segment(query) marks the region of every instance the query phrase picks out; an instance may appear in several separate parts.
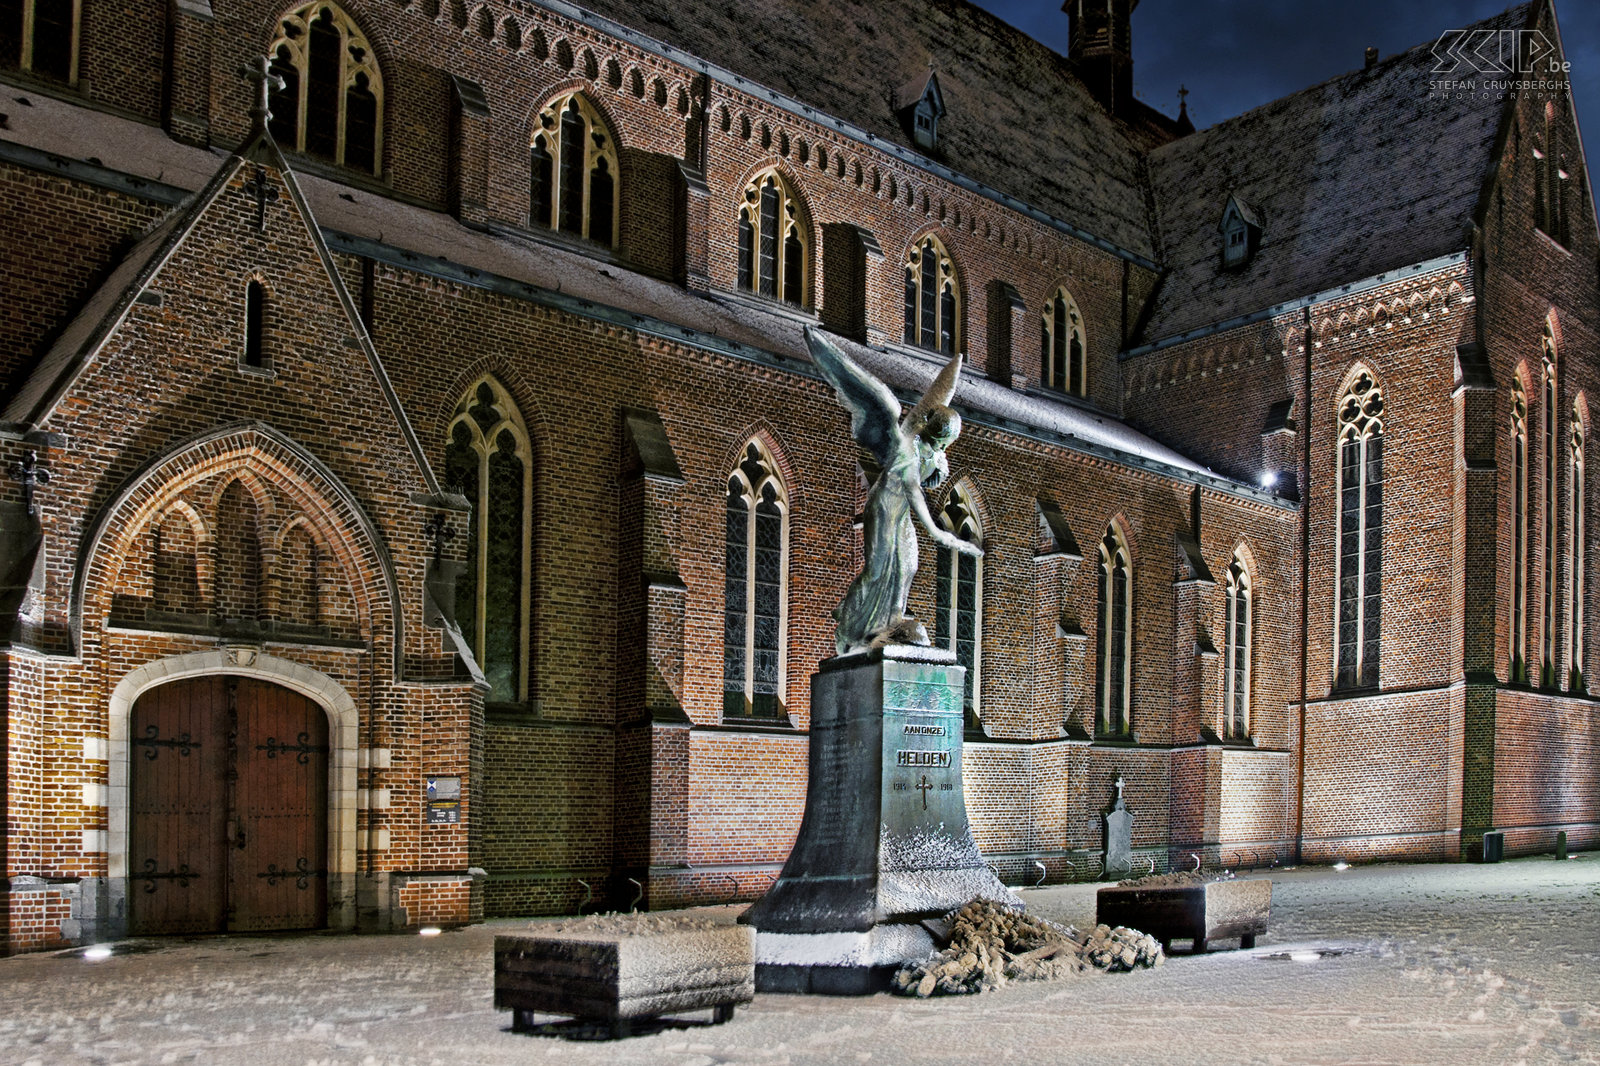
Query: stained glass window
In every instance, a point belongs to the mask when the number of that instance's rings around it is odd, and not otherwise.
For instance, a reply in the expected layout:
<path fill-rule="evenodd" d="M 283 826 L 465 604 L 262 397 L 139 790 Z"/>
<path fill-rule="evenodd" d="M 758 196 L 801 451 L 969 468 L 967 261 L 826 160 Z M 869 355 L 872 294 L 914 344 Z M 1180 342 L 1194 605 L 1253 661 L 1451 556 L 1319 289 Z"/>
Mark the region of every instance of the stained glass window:
<path fill-rule="evenodd" d="M 489 703 L 515 703 L 527 700 L 527 682 L 532 466 L 527 432 L 513 401 L 497 381 L 487 377 L 478 381 L 456 407 L 445 452 L 446 482 L 472 504 L 466 539 L 466 568 L 456 583 L 456 620 L 466 634 L 490 687 Z"/>
<path fill-rule="evenodd" d="M 964 704 L 970 724 L 975 724 L 981 717 L 979 708 L 982 620 L 982 559 L 939 546 L 937 553 L 935 640 L 938 645 L 956 652 L 958 664 L 965 668 Z M 957 484 L 939 515 L 940 524 L 962 540 L 982 545 L 982 533 L 972 498 Z"/>
<path fill-rule="evenodd" d="M 78 38 L 81 18 L 81 0 L 11 0 L 0 5 L 0 17 L 5 23 L 0 29 L 0 62 L 10 62 L 41 77 L 60 82 L 75 83 L 77 79 Z"/>
<path fill-rule="evenodd" d="M 551 101 L 540 113 L 530 143 L 530 222 L 534 225 L 554 229 L 610 246 L 615 244 L 618 222 L 617 178 L 619 170 L 615 140 L 594 107 L 580 94 L 568 94 Z"/>
<path fill-rule="evenodd" d="M 1242 558 L 1236 553 L 1227 575 L 1224 632 L 1224 709 L 1225 731 L 1229 739 L 1246 739 L 1249 734 L 1251 651 L 1251 621 L 1253 597 L 1249 573 Z"/>
<path fill-rule="evenodd" d="M 929 234 L 912 247 L 905 263 L 905 343 L 953 355 L 960 346 L 959 326 L 960 308 L 959 284 L 952 260 L 938 239 Z"/>
<path fill-rule="evenodd" d="M 786 722 L 783 700 L 787 587 L 786 582 L 787 498 L 775 463 L 759 442 L 750 442 L 737 469 L 729 477 L 725 502 L 725 565 L 723 718 L 763 719 Z"/>
<path fill-rule="evenodd" d="M 1568 533 L 1569 604 L 1568 611 L 1568 689 L 1579 693 L 1586 689 L 1585 668 L 1585 602 L 1586 587 L 1585 562 L 1586 524 L 1585 459 L 1584 455 L 1585 431 L 1580 408 L 1575 404 L 1570 423 L 1569 444 L 1569 472 L 1570 498 Z"/>
<path fill-rule="evenodd" d="M 379 172 L 382 155 L 382 80 L 373 49 L 353 20 L 335 5 L 320 0 L 296 9 L 281 18 L 277 36 L 268 49 L 272 69 L 284 82 L 272 92 L 270 131 L 279 145 L 369 173 Z"/>
<path fill-rule="evenodd" d="M 1368 373 L 1361 371 L 1338 406 L 1340 453 L 1338 564 L 1337 655 L 1336 684 L 1340 687 L 1376 687 L 1379 682 L 1383 500 L 1383 401 L 1380 389 Z"/>
<path fill-rule="evenodd" d="M 775 171 L 768 170 L 756 175 L 746 186 L 738 216 L 738 287 L 798 306 L 808 305 L 810 291 L 809 276 L 810 224 L 803 206 L 785 179 Z"/>
<path fill-rule="evenodd" d="M 1542 665 L 1540 679 L 1541 686 L 1551 688 L 1557 685 L 1556 669 L 1557 571 L 1557 493 L 1556 478 L 1559 449 L 1558 434 L 1556 355 L 1552 328 L 1547 324 L 1544 332 L 1541 410 L 1542 442 L 1541 467 L 1543 535 L 1541 548 L 1543 591 L 1541 606 Z"/>
<path fill-rule="evenodd" d="M 1083 323 L 1081 314 L 1073 298 L 1065 288 L 1060 288 L 1049 301 L 1042 319 L 1041 377 L 1044 387 L 1077 395 L 1085 395 L 1087 388 Z"/>
<path fill-rule="evenodd" d="M 1102 540 L 1099 554 L 1097 660 L 1097 735 L 1119 737 L 1130 735 L 1131 677 L 1131 561 L 1125 541 L 1114 525 Z"/>
<path fill-rule="evenodd" d="M 1526 683 L 1528 679 L 1526 649 L 1527 522 L 1528 482 L 1527 453 L 1527 408 L 1526 395 L 1519 377 L 1513 377 L 1512 386 L 1513 403 L 1511 433 L 1512 471 L 1512 504 L 1511 553 L 1512 563 L 1510 647 L 1509 651 L 1510 679 L 1513 683 Z"/>

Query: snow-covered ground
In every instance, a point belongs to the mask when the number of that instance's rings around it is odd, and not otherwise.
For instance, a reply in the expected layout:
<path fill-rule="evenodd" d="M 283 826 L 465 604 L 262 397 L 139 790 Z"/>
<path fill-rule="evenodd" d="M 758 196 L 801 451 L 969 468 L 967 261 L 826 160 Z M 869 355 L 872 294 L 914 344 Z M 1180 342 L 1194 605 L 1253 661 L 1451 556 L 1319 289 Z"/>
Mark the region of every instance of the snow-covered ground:
<path fill-rule="evenodd" d="M 315 935 L 127 942 L 112 957 L 91 962 L 76 952 L 0 959 L 0 1063 L 21 1065 L 199 1063 L 208 1066 L 396 1066 L 553 1063 L 683 1065 L 842 1063 L 1356 1063 L 1479 1064 L 1600 1062 L 1600 853 L 1585 853 L 1563 863 L 1544 856 L 1493 865 L 1386 866 L 1275 871 L 1272 928 L 1252 952 L 1220 950 L 1196 958 L 1177 954 L 1158 970 L 1040 984 L 1016 984 L 983 996 L 915 1001 L 882 995 L 857 999 L 762 995 L 725 1025 L 709 1026 L 705 1012 L 619 1043 L 567 1022 L 528 1036 L 509 1032 L 509 1014 L 492 1010 L 492 937 L 528 923 L 498 922 L 432 937 Z M 1030 910 L 1079 925 L 1092 921 L 1094 885 L 1024 890 Z M 739 907 L 700 911 L 730 920 Z"/>

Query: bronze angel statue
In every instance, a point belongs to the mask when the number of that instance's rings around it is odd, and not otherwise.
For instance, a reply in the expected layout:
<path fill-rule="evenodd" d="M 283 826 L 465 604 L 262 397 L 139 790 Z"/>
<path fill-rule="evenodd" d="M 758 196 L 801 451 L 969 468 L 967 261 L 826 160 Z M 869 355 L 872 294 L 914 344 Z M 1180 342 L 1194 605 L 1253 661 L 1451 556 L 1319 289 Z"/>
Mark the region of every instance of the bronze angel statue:
<path fill-rule="evenodd" d="M 902 418 L 902 408 L 888 387 L 860 367 L 818 331 L 807 328 L 806 337 L 814 363 L 836 391 L 842 405 L 851 412 L 852 432 L 857 442 L 874 456 L 881 471 L 869 490 L 864 517 L 864 566 L 833 615 L 837 622 L 836 643 L 839 654 L 894 644 L 929 645 L 926 628 L 906 613 L 907 596 L 919 562 L 914 516 L 938 544 L 969 555 L 982 556 L 982 550 L 940 527 L 931 514 L 923 490 L 937 487 L 949 476 L 945 451 L 961 431 L 961 417 L 950 407 L 963 359 L 959 353 L 944 367 L 919 403 Z"/>

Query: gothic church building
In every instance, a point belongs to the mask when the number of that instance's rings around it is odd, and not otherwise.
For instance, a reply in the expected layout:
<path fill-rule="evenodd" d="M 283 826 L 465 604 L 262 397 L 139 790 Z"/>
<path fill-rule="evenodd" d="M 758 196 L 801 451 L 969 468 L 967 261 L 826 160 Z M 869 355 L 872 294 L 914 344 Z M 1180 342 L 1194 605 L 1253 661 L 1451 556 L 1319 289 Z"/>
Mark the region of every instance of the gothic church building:
<path fill-rule="evenodd" d="M 614 906 L 670 907 L 759 897 L 796 837 L 807 777 L 809 676 L 833 650 L 831 612 L 861 562 L 860 511 L 874 471 L 852 444 L 846 413 L 809 362 L 802 331 L 818 327 L 904 396 L 921 392 L 951 352 L 968 359 L 955 399 L 966 425 L 931 511 L 982 559 L 923 546 L 912 609 L 967 668 L 965 788 L 979 846 L 1010 884 L 1100 876 L 1102 811 L 1123 779 L 1141 866 L 1477 858 L 1491 829 L 1513 854 L 1600 844 L 1600 705 L 1587 689 L 1600 663 L 1587 464 L 1591 388 L 1600 388 L 1600 244 L 1569 94 L 1433 100 L 1428 43 L 1199 131 L 1135 100 L 1129 0 L 1069 0 L 1070 53 L 1062 57 L 962 0 L 751 0 L 735 5 L 609 0 L 0 0 L 0 407 L 1 953 L 148 934 L 307 928 L 382 929 Z M 1530 64 L 1562 61 L 1555 10 L 1534 0 L 1474 28 L 1513 32 Z"/>

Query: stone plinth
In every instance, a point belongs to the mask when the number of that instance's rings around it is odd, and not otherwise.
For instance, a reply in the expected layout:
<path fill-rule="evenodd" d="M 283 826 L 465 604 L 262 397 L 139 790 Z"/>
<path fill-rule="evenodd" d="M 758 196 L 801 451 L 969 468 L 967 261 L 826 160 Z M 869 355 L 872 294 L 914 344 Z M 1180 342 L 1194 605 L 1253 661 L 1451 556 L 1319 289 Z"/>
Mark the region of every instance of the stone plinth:
<path fill-rule="evenodd" d="M 890 647 L 826 660 L 813 678 L 807 803 L 798 838 L 775 885 L 739 919 L 757 928 L 757 989 L 860 995 L 879 990 L 899 965 L 924 958 L 934 945 L 920 923 L 979 897 L 1021 905 L 984 862 L 971 836 L 962 787 L 963 671 L 949 651 L 918 647 Z"/>
<path fill-rule="evenodd" d="M 632 1020 L 707 1008 L 714 1009 L 717 1021 L 731 1019 L 734 1007 L 754 998 L 754 932 L 738 925 L 708 928 L 624 933 L 584 930 L 495 937 L 495 1008 L 514 1010 L 514 1029 L 530 1028 L 534 1012 L 563 1014 L 611 1024 L 615 1035 L 625 1035 Z"/>
<path fill-rule="evenodd" d="M 1271 881 L 1266 879 L 1248 879 L 1187 885 L 1143 887 L 1137 885 L 1102 887 L 1097 894 L 1097 923 L 1138 929 L 1158 939 L 1168 951 L 1173 939 L 1191 939 L 1194 952 L 1205 952 L 1208 940 L 1239 937 L 1241 948 L 1253 948 L 1256 936 L 1266 931 L 1271 899 Z"/>

